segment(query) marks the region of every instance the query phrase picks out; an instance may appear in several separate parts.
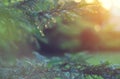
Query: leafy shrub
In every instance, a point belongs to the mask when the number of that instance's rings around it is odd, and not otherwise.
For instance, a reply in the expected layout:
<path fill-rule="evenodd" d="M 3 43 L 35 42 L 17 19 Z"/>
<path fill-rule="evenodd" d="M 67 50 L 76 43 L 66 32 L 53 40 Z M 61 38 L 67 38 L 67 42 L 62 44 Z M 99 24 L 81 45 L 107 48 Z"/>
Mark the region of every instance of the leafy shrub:
<path fill-rule="evenodd" d="M 27 58 L 21 59 L 17 59 L 15 64 L 10 66 L 4 66 L 1 62 L 0 69 L 0 79 L 119 79 L 120 70 L 120 66 L 111 65 L 107 62 L 104 62 L 100 64 L 96 65 L 92 65 L 85 61 L 91 56 L 88 56 L 84 53 L 80 53 L 76 55 L 69 54 L 65 54 L 65 56 L 61 58 L 62 57 L 57 57 L 47 58 L 41 55 L 36 52 L 34 52 L 35 56 L 35 58 L 31 59 Z"/>

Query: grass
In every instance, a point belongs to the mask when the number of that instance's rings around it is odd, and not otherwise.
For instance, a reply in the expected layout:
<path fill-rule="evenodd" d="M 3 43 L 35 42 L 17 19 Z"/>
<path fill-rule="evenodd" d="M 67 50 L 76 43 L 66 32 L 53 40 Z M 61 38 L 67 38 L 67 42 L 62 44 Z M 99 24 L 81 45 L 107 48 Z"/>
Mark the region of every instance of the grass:
<path fill-rule="evenodd" d="M 103 61 L 108 61 L 112 64 L 120 64 L 120 52 L 98 52 L 94 54 L 89 54 L 93 56 L 88 60 L 89 63 L 94 64 L 98 64 Z"/>

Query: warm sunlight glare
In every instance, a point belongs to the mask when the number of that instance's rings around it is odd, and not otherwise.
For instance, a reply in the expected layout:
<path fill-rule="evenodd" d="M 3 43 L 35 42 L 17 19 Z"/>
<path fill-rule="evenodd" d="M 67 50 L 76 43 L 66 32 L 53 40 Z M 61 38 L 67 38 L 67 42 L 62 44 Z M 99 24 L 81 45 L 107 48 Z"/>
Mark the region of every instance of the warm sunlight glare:
<path fill-rule="evenodd" d="M 104 8 L 108 10 L 110 10 L 112 6 L 112 0 L 99 0 Z"/>
<path fill-rule="evenodd" d="M 95 1 L 93 0 L 84 0 L 88 3 L 93 3 Z"/>
<path fill-rule="evenodd" d="M 120 8 L 120 0 L 115 0 L 114 2 L 114 6 L 118 8 Z"/>
<path fill-rule="evenodd" d="M 111 13 L 115 15 L 120 16 L 120 0 L 99 0 L 103 6 L 105 8 L 111 12 Z"/>
<path fill-rule="evenodd" d="M 73 0 L 76 2 L 81 2 L 81 0 Z"/>
<path fill-rule="evenodd" d="M 98 0 L 105 9 L 108 10 L 114 15 L 120 16 L 120 0 Z M 84 0 L 88 3 L 95 3 L 93 2 L 97 0 Z M 73 0 L 76 2 L 81 2 L 83 0 Z"/>
<path fill-rule="evenodd" d="M 112 6 L 112 0 L 99 0 L 104 8 L 108 10 L 110 10 Z M 84 0 L 88 3 L 92 3 L 96 0 Z M 81 2 L 81 0 L 73 0 L 76 2 Z M 118 3 L 119 3 L 119 2 L 118 1 Z"/>

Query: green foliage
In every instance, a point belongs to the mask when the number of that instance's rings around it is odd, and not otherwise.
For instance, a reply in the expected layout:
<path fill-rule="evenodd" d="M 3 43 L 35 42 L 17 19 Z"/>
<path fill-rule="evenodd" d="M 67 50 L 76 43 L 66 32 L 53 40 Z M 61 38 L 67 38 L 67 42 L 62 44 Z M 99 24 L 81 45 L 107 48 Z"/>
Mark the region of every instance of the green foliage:
<path fill-rule="evenodd" d="M 71 0 L 25 0 L 27 1 L 23 1 L 14 4 L 14 7 L 18 9 L 23 13 L 25 18 L 29 21 L 34 28 L 33 27 L 34 31 L 33 32 L 36 37 L 42 42 L 46 44 L 53 44 L 56 40 L 56 42 L 55 46 L 61 48 L 59 49 L 69 50 L 73 50 L 81 46 L 81 39 L 76 37 L 79 37 L 82 30 L 89 27 L 90 28 L 94 29 L 94 26 L 98 25 L 100 26 L 108 19 L 109 13 L 103 8 L 102 7 L 98 2 L 91 4 L 87 4 L 84 0 L 78 3 L 75 2 Z M 50 30 L 48 29 L 53 29 L 52 32 L 53 33 L 45 31 L 48 30 Z M 69 37 L 71 39 L 65 39 L 65 37 Z M 59 38 L 61 39 L 58 39 Z"/>
<path fill-rule="evenodd" d="M 48 44 L 60 44 L 57 46 L 63 49 L 72 50 L 73 53 L 75 48 L 79 47 L 81 43 L 77 37 L 78 36 L 79 36 L 81 32 L 84 28 L 88 27 L 92 28 L 97 24 L 101 25 L 108 17 L 104 18 L 103 13 L 107 15 L 106 11 L 99 5 L 99 6 L 95 4 L 91 5 L 84 3 L 86 2 L 75 3 L 74 1 L 64 0 L 6 0 L 2 0 L 0 4 L 0 39 L 1 37 L 0 44 L 0 53 L 1 55 L 1 50 L 8 52 L 10 52 L 10 54 L 6 53 L 4 54 L 8 55 L 6 56 L 13 55 L 13 53 L 11 54 L 11 48 L 15 49 L 17 46 L 16 42 L 17 43 L 25 43 L 29 41 L 31 36 L 35 36 L 41 41 Z M 90 57 L 83 54 L 79 53 L 75 55 L 69 54 L 65 54 L 65 56 L 60 58 L 61 57 L 57 57 L 47 58 L 34 52 L 34 53 L 36 57 L 35 59 L 26 59 L 16 60 L 16 61 L 15 65 L 10 63 L 11 66 L 7 65 L 3 59 L 0 60 L 0 79 L 53 79 L 104 79 L 113 79 L 117 78 L 120 73 L 119 72 L 119 68 L 114 67 L 109 67 L 109 63 L 104 63 L 97 65 L 91 65 L 87 62 L 85 61 Z M 50 33 L 46 33 L 46 29 L 52 29 L 54 30 Z M 104 13 L 97 12 L 95 10 L 99 8 L 102 12 Z M 100 14 L 100 23 L 99 20 L 95 21 L 98 17 Z M 69 38 L 65 39 L 64 40 L 64 35 Z M 95 14 L 97 16 L 93 17 L 91 17 Z M 97 7 L 96 9 L 93 9 L 93 7 Z M 59 39 L 59 38 L 63 38 L 63 39 Z M 61 36 L 58 35 L 60 34 Z M 75 38 L 73 37 L 76 36 Z M 67 39 L 70 38 L 69 40 Z"/>
<path fill-rule="evenodd" d="M 105 18 L 104 18 L 103 13 L 106 13 L 105 17 L 108 14 L 99 4 L 100 3 L 95 3 L 91 5 L 92 4 L 87 4 L 86 2 L 82 1 L 79 3 L 77 3 L 71 0 L 5 0 L 7 1 L 3 0 L 1 2 L 0 12 L 1 10 L 0 18 L 1 16 L 0 28 L 2 28 L 0 32 L 2 37 L 1 36 L 2 40 L 0 41 L 0 45 L 4 48 L 8 46 L 13 45 L 13 47 L 15 46 L 14 43 L 14 41 L 22 40 L 22 41 L 27 37 L 29 37 L 28 33 L 33 33 L 29 35 L 35 35 L 40 41 L 48 43 L 52 43 L 49 41 L 51 40 L 55 41 L 57 37 L 56 36 L 58 36 L 57 34 L 58 34 L 62 34 L 71 37 L 71 38 L 80 34 L 81 30 L 87 27 L 92 27 L 92 29 L 94 25 L 99 24 L 99 22 L 94 22 L 96 21 L 96 17 L 99 17 L 99 14 L 101 18 L 100 23 L 105 22 L 103 21 L 107 19 Z M 71 39 L 69 40 L 71 41 L 67 42 L 61 39 L 59 42 L 62 44 L 57 46 L 61 47 L 63 49 L 67 49 L 75 47 L 80 46 L 81 43 L 77 40 L 79 39 Z M 54 35 L 55 37 L 51 37 L 54 36 L 50 33 L 48 32 L 49 35 L 45 35 L 46 29 L 53 29 L 54 27 L 58 29 L 54 29 L 53 31 L 57 35 Z M 102 13 L 98 11 L 97 13 L 95 9 L 99 9 L 103 11 Z M 91 17 L 92 15 L 96 15 L 95 17 Z M 89 22 L 92 20 L 93 20 L 93 22 Z M 71 44 L 69 44 L 67 43 L 71 42 Z M 73 44 L 74 42 L 75 44 L 75 45 Z M 92 8 L 95 7 L 97 8 Z M 8 38 L 9 35 L 9 40 Z M 76 44 L 78 43 L 79 45 Z M 103 17 L 101 17 L 102 15 Z M 6 5 L 3 5 L 4 4 Z M 9 44 L 11 45 L 8 45 Z"/>
<path fill-rule="evenodd" d="M 1 27 L 0 31 L 1 37 L 3 40 L 8 40 L 20 39 L 22 37 L 21 33 L 24 32 L 24 33 L 31 30 L 30 29 L 31 26 L 27 20 L 26 21 L 24 17 L 22 17 L 22 16 L 16 9 L 12 9 L 11 7 L 11 9 L 3 5 L 1 5 L 0 8 L 0 18 L 1 16 L 0 21 L 1 19 L 0 24 L 0 29 Z M 8 38 L 9 35 L 9 39 Z"/>
<path fill-rule="evenodd" d="M 66 54 L 65 56 L 61 58 L 59 57 L 47 58 L 41 55 L 37 54 L 37 52 L 35 53 L 35 57 L 32 59 L 25 58 L 23 59 L 18 59 L 15 61 L 17 62 L 12 65 L 6 66 L 5 67 L 4 63 L 0 62 L 0 79 L 24 79 L 22 78 L 29 79 L 119 79 L 120 69 L 119 70 L 120 66 L 119 65 L 117 66 L 112 65 L 108 62 L 102 62 L 101 64 L 93 65 L 90 64 L 85 60 L 89 59 L 90 56 L 89 56 L 84 53 L 79 53 L 75 55 L 70 54 Z M 49 61 L 46 63 L 45 59 Z"/>
<path fill-rule="evenodd" d="M 50 27 L 55 25 L 53 24 L 57 24 L 57 26 L 61 27 L 65 26 L 69 26 L 68 28 L 72 28 L 70 26 L 74 26 L 73 25 L 77 27 L 78 28 L 80 28 L 86 26 L 92 26 L 92 24 L 88 22 L 86 22 L 88 18 L 89 20 L 89 21 L 93 19 L 94 23 L 93 21 L 94 24 L 96 20 L 96 17 L 98 17 L 102 15 L 104 17 L 100 17 L 101 19 L 100 18 L 100 23 L 105 20 L 105 16 L 107 15 L 107 11 L 104 10 L 99 4 L 99 3 L 91 5 L 84 2 L 85 3 L 79 2 L 81 3 L 75 3 L 74 1 L 68 0 L 70 1 L 64 0 L 34 0 L 25 0 L 27 1 L 23 1 L 18 4 L 16 2 L 16 5 L 15 5 L 17 8 L 22 10 L 31 23 L 33 23 L 36 27 L 38 29 L 42 31 L 45 29 L 50 28 L 52 28 Z M 99 9 L 103 11 L 102 13 L 98 11 L 99 12 L 94 12 L 97 10 L 95 9 Z M 91 17 L 92 15 L 96 15 L 95 17 Z M 86 24 L 89 23 L 88 25 L 83 25 L 81 24 Z M 86 20 L 84 21 L 83 17 L 84 19 L 86 16 Z M 75 30 L 72 30 L 72 32 L 76 30 L 74 27 Z M 99 22 L 97 23 L 96 21 L 96 24 L 99 24 Z M 96 7 L 96 8 L 92 8 L 95 7 Z M 81 19 L 82 17 L 82 21 Z M 99 21 L 98 19 L 97 21 Z M 105 14 L 102 14 L 103 13 Z M 79 23 L 80 22 L 82 23 Z"/>
<path fill-rule="evenodd" d="M 29 21 L 26 20 L 23 15 L 20 11 L 14 8 L 10 7 L 7 6 L 1 3 L 0 4 L 0 55 L 1 55 L 3 59 L 4 57 L 6 61 L 6 57 L 9 61 L 9 57 L 11 59 L 15 58 L 13 56 L 18 47 L 17 43 L 24 43 L 22 42 L 26 43 L 26 38 L 27 40 L 29 36 L 31 36 L 32 31 L 32 27 L 29 22 Z"/>

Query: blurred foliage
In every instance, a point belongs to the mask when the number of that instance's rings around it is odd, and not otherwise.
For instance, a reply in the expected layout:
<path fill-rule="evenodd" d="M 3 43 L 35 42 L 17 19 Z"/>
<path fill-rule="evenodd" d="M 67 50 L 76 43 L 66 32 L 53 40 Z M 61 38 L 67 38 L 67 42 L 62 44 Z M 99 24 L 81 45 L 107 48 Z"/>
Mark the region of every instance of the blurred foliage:
<path fill-rule="evenodd" d="M 3 5 L 5 4 L 0 3 L 0 55 L 4 58 L 8 58 L 9 60 L 9 56 L 10 58 L 14 58 L 10 56 L 12 56 L 15 54 L 15 50 L 19 49 L 18 48 L 18 44 L 16 43 L 25 43 L 27 38 L 31 35 L 32 29 L 32 25 L 31 27 L 30 22 L 25 19 L 22 13 L 18 10 L 14 8 Z"/>
<path fill-rule="evenodd" d="M 39 47 L 41 47 L 41 49 L 37 51 L 49 53 L 49 55 L 51 55 L 55 53 L 57 54 L 59 51 L 59 54 L 64 52 L 67 51 L 74 52 L 79 51 L 83 48 L 79 48 L 83 46 L 81 46 L 81 39 L 83 38 L 79 38 L 81 34 L 82 31 L 87 28 L 93 29 L 93 31 L 95 31 L 94 28 L 96 25 L 100 27 L 108 20 L 109 16 L 109 12 L 102 7 L 98 1 L 94 2 L 93 4 L 89 4 L 87 3 L 83 0 L 81 2 L 77 3 L 72 0 L 31 0 L 25 0 L 27 1 L 22 1 L 18 3 L 14 4 L 14 8 L 15 7 L 20 10 L 25 14 L 26 20 L 27 18 L 34 27 L 34 36 L 37 38 Z M 93 36 L 93 37 L 90 38 L 96 38 L 97 36 L 98 35 L 94 36 L 96 32 L 92 32 Z M 90 45 L 89 43 L 88 46 Z M 98 40 L 97 42 L 99 42 Z M 51 47 L 52 45 L 52 49 Z M 86 46 L 87 48 L 87 45 Z"/>
<path fill-rule="evenodd" d="M 3 61 L 2 63 L 0 60 L 0 79 L 33 79 L 119 79 L 120 69 L 120 65 L 112 65 L 108 62 L 103 62 L 99 64 L 95 65 L 92 65 L 85 61 L 91 57 L 84 53 L 83 51 L 83 53 L 79 52 L 79 53 L 75 55 L 69 54 L 67 54 L 61 58 L 59 57 L 57 57 L 47 58 L 41 55 L 36 52 L 35 53 L 34 52 L 35 56 L 33 59 L 26 58 L 22 59 L 18 59 L 17 58 L 16 63 L 13 64 L 8 66 L 9 65 L 5 65 Z M 47 62 L 47 64 L 45 60 L 49 61 Z M 38 58 L 39 56 L 39 60 Z"/>
<path fill-rule="evenodd" d="M 86 3 L 85 0 L 81 0 L 81 2 L 76 3 L 75 1 L 71 0 L 1 0 L 0 3 L 0 57 L 1 55 L 0 62 L 0 79 L 40 79 L 76 79 L 119 79 L 120 70 L 119 67 L 118 67 L 111 65 L 107 62 L 100 63 L 99 65 L 92 65 L 85 61 L 91 57 L 87 55 L 80 52 L 80 53 L 77 51 L 86 50 L 99 50 L 97 49 L 100 45 L 101 48 L 101 42 L 103 43 L 107 46 L 111 46 L 106 43 L 106 40 L 104 41 L 102 34 L 107 38 L 110 39 L 112 38 L 107 35 L 103 34 L 108 34 L 107 33 L 103 31 L 99 36 L 99 32 L 94 29 L 96 29 L 100 30 L 95 26 L 101 27 L 103 26 L 105 22 L 109 19 L 109 12 L 103 8 L 97 0 L 94 3 L 90 4 Z M 15 60 L 12 62 L 7 63 L 5 59 L 9 57 L 12 59 L 14 58 L 13 56 L 15 53 L 14 49 L 15 50 L 22 48 L 26 50 L 27 50 L 27 48 L 23 45 L 28 44 L 32 45 L 33 42 L 33 47 L 36 46 L 34 50 L 36 50 L 36 47 L 39 52 L 40 53 L 46 55 L 52 55 L 50 56 L 56 55 L 60 56 L 60 55 L 65 53 L 65 55 L 61 57 L 55 57 L 47 58 L 41 55 L 37 52 L 33 52 L 36 58 L 32 59 L 27 59 L 29 58 Z M 23 56 L 26 51 L 25 52 L 21 49 L 20 51 Z M 3 54 L 7 55 L 6 57 L 2 59 Z M 78 53 L 76 54 L 68 54 L 70 53 Z M 32 48 L 31 46 L 28 50 Z M 113 46 L 113 44 L 110 45 Z"/>
<path fill-rule="evenodd" d="M 37 50 L 40 52 L 46 52 L 52 55 L 53 52 L 53 54 L 56 53 L 61 52 L 62 54 L 67 51 L 72 52 L 80 51 L 84 46 L 82 46 L 82 41 L 83 43 L 81 36 L 84 30 L 87 28 L 93 29 L 93 32 L 91 32 L 91 36 L 93 33 L 93 37 L 89 37 L 92 39 L 97 37 L 98 36 L 94 34 L 98 32 L 95 32 L 94 28 L 96 25 L 100 27 L 108 20 L 109 16 L 109 12 L 102 7 L 100 3 L 96 0 L 94 3 L 90 4 L 87 3 L 83 0 L 80 2 L 78 2 L 78 3 L 72 0 L 5 0 L 7 1 L 3 0 L 1 2 L 1 17 L 2 15 L 1 22 L 1 28 L 4 26 L 5 29 L 1 29 L 2 30 L 1 32 L 3 40 L 0 41 L 2 49 L 8 50 L 9 53 L 9 49 L 19 46 L 14 43 L 17 41 L 21 41 L 28 40 L 33 43 L 34 41 L 35 45 L 36 46 L 32 46 L 38 49 Z M 84 47 L 89 47 L 90 44 L 88 43 L 89 44 Z M 93 45 L 93 49 L 95 46 L 97 45 Z M 9 29 L 9 31 L 7 30 L 6 29 Z M 30 37 L 31 35 L 32 37 L 32 38 Z M 12 27 L 7 27 L 10 26 Z M 9 40 L 8 38 L 9 35 Z M 52 49 L 51 47 L 52 45 Z"/>

